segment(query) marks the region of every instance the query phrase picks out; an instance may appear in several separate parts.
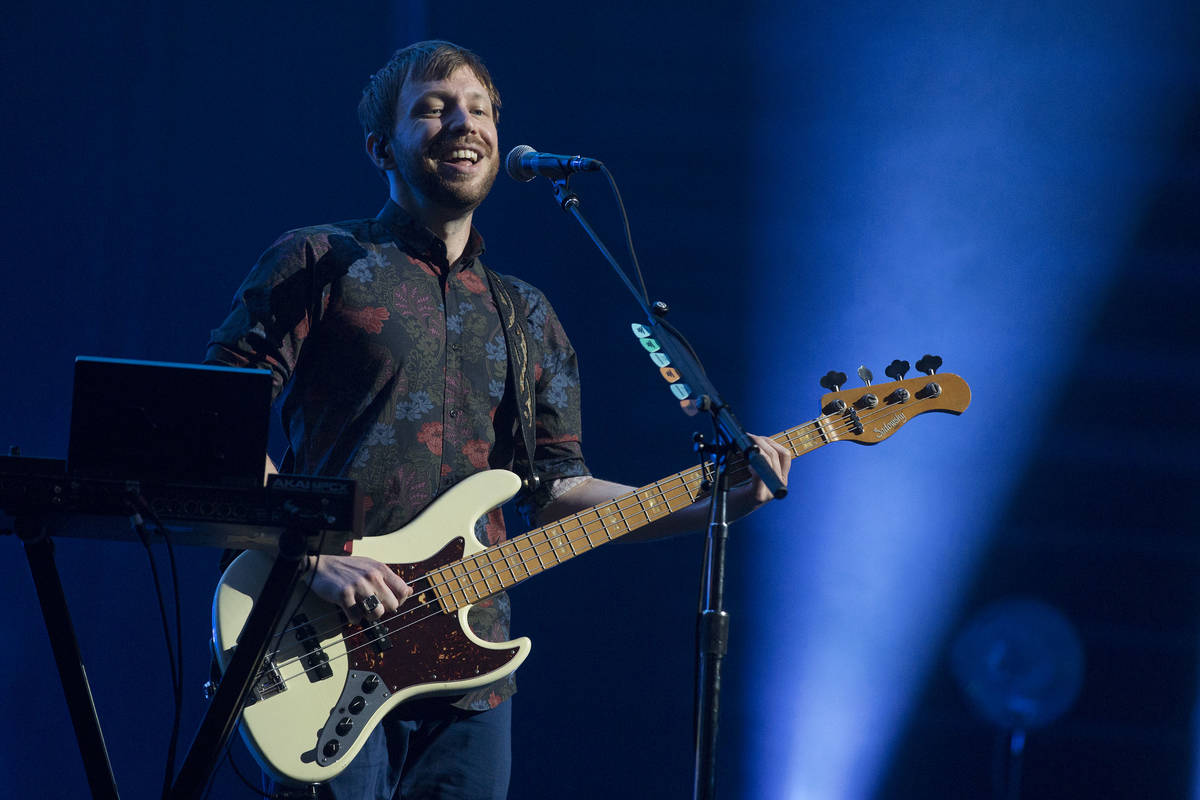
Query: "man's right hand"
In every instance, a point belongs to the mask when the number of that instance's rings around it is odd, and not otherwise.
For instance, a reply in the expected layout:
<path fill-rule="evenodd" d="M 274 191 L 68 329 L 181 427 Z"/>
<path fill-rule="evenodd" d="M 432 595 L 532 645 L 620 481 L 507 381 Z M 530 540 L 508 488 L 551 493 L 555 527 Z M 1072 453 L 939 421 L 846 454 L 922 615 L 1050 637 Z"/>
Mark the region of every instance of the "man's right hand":
<path fill-rule="evenodd" d="M 316 569 L 311 578 L 312 591 L 321 599 L 341 607 L 349 619 L 379 619 L 386 613 L 394 613 L 412 593 L 412 589 L 386 565 L 371 558 L 360 556 L 336 556 L 324 555 L 316 558 Z M 375 597 L 379 602 L 371 603 L 369 597 Z"/>

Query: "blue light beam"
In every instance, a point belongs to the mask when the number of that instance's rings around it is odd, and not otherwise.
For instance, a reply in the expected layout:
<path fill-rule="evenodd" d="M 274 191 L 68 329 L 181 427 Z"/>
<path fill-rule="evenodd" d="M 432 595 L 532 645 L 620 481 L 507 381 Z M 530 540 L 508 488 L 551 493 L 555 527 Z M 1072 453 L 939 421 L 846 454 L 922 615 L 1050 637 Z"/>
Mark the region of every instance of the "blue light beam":
<path fill-rule="evenodd" d="M 961 419 L 919 417 L 876 448 L 829 447 L 795 463 L 787 503 L 748 521 L 755 563 L 771 565 L 753 578 L 745 641 L 752 641 L 747 718 L 770 721 L 745 734 L 747 781 L 738 796 L 830 800 L 871 798 L 921 681 L 932 667 L 937 644 L 1032 447 L 1055 411 L 1061 368 L 1091 321 L 1156 173 L 1170 105 L 1184 92 L 1174 77 L 1187 54 L 1168 14 L 1150 15 L 1142 3 L 973 5 L 911 2 L 803 9 L 760 3 L 755 28 L 761 40 L 754 97 L 756 147 L 771 155 L 752 196 L 763 223 L 754 273 L 762 318 L 781 321 L 779 334 L 759 345 L 756 375 L 777 376 L 782 363 L 812 378 L 768 378 L 745 393 L 760 399 L 749 418 L 791 425 L 818 413 L 816 378 L 832 367 L 849 373 L 865 362 L 882 382 L 886 363 L 937 352 L 973 386 L 974 403 Z"/>

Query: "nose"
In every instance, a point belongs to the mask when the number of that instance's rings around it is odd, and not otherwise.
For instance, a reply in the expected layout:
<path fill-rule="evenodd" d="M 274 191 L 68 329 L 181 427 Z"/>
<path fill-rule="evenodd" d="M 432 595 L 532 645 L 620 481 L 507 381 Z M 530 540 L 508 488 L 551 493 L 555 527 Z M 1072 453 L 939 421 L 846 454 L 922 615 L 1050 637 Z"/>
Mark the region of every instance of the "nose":
<path fill-rule="evenodd" d="M 471 114 L 468 108 L 460 104 L 456 104 L 450 111 L 448 118 L 445 121 L 448 127 L 457 132 L 469 133 L 476 130 L 478 123 L 477 118 Z"/>

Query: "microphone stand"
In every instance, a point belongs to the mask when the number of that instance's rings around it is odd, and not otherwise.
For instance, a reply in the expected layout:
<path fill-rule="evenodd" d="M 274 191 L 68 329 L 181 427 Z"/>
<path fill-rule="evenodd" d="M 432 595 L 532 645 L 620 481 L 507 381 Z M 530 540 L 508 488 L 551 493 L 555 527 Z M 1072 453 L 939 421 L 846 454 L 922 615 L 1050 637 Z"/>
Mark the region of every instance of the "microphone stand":
<path fill-rule="evenodd" d="M 788 490 L 713 386 L 692 349 L 676 328 L 666 321 L 667 304 L 660 301 L 650 308 L 580 211 L 578 197 L 569 188 L 569 176 L 552 180 L 555 198 L 563 210 L 573 216 L 625 284 L 648 319 L 650 337 L 642 337 L 643 344 L 650 340 L 661 348 L 680 377 L 672 386 L 688 390 L 684 398 L 677 394 L 687 412 L 708 411 L 714 426 L 714 442 L 706 443 L 698 435 L 697 448 L 710 462 L 713 476 L 697 626 L 697 679 L 696 688 L 693 797 L 697 800 L 712 800 L 716 797 L 715 776 L 721 666 L 728 644 L 729 616 L 724 607 L 725 555 L 728 529 L 727 516 L 728 487 L 727 462 L 730 452 L 742 453 L 755 474 L 765 483 L 775 498 L 782 499 Z"/>

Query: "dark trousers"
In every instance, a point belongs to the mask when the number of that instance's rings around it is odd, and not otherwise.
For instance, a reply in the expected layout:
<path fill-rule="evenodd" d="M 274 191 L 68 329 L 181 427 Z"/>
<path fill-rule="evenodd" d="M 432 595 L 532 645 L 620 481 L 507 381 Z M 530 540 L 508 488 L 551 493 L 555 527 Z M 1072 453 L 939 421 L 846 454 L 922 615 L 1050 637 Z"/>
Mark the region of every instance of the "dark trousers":
<path fill-rule="evenodd" d="M 504 800 L 507 795 L 511 762 L 511 700 L 483 712 L 465 711 L 455 708 L 446 700 L 435 698 L 404 704 L 393 710 L 371 734 L 360 752 L 342 773 L 319 787 L 317 796 L 325 800 Z M 280 787 L 272 787 L 279 797 L 312 797 L 308 791 L 280 791 Z"/>

